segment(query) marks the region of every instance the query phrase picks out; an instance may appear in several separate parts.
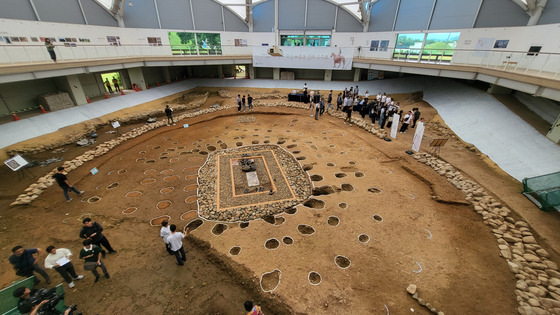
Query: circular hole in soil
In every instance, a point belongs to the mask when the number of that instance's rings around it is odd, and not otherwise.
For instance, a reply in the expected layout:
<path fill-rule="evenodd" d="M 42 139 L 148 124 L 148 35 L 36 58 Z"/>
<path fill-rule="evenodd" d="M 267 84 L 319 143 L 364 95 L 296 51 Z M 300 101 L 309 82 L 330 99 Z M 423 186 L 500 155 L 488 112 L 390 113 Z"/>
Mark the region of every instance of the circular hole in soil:
<path fill-rule="evenodd" d="M 322 159 L 323 157 L 323 155 L 319 154 L 317 154 L 316 157 Z"/>
<path fill-rule="evenodd" d="M 217 236 L 221 235 L 224 231 L 228 229 L 228 225 L 219 223 L 213 226 L 211 233 Z"/>
<path fill-rule="evenodd" d="M 145 171 L 144 170 L 144 175 L 152 175 L 156 173 L 157 171 L 154 169 L 149 169 Z"/>
<path fill-rule="evenodd" d="M 166 152 L 162 152 L 162 153 L 159 154 L 161 155 L 167 155 L 170 153 Z"/>
<path fill-rule="evenodd" d="M 288 148 L 292 148 L 297 147 L 297 144 L 291 144 L 286 147 Z"/>
<path fill-rule="evenodd" d="M 367 191 L 373 193 L 380 193 L 383 191 L 379 189 L 374 187 L 370 187 L 372 188 L 368 188 Z"/>
<path fill-rule="evenodd" d="M 168 208 L 172 203 L 171 201 L 167 200 L 163 201 L 161 201 L 157 203 L 156 207 L 157 209 L 162 210 Z"/>
<path fill-rule="evenodd" d="M 292 207 L 288 208 L 284 211 L 288 214 L 293 215 L 297 213 L 297 208 L 295 207 Z"/>
<path fill-rule="evenodd" d="M 343 151 L 344 152 L 340 152 L 340 155 L 346 155 L 347 153 Z"/>
<path fill-rule="evenodd" d="M 289 237 L 290 236 L 286 236 L 282 238 L 282 242 L 286 245 L 292 245 L 294 242 L 293 238 Z"/>
<path fill-rule="evenodd" d="M 92 196 L 94 197 L 90 197 L 87 201 L 89 203 L 95 203 L 102 199 L 101 197 L 97 196 Z"/>
<path fill-rule="evenodd" d="M 323 180 L 323 176 L 319 175 L 320 174 L 316 174 L 309 177 L 312 179 L 310 180 L 315 181 L 321 181 Z"/>
<path fill-rule="evenodd" d="M 295 154 L 293 155 L 298 154 L 302 152 L 300 150 L 296 150 L 291 152 L 293 153 L 291 154 Z"/>
<path fill-rule="evenodd" d="M 233 256 L 238 256 L 241 251 L 241 247 L 237 246 L 232 247 L 229 251 L 229 254 Z"/>
<path fill-rule="evenodd" d="M 341 187 L 342 190 L 345 191 L 353 191 L 354 189 L 354 187 L 350 184 L 349 184 L 345 183 L 347 184 L 342 184 Z"/>
<path fill-rule="evenodd" d="M 314 209 L 323 209 L 325 205 L 325 201 L 321 200 L 311 198 L 307 200 L 302 204 L 306 207 Z"/>
<path fill-rule="evenodd" d="M 145 161 L 145 163 L 150 164 L 157 162 L 156 161 L 152 159 Z"/>
<path fill-rule="evenodd" d="M 266 144 L 269 144 L 270 142 L 270 140 L 264 140 L 265 145 Z"/>
<path fill-rule="evenodd" d="M 281 274 L 281 270 L 276 269 L 275 270 L 271 272 L 265 273 L 261 276 L 260 283 L 262 290 L 266 292 L 271 292 L 273 291 L 279 286 Z"/>
<path fill-rule="evenodd" d="M 245 228 L 249 227 L 249 222 L 241 222 L 240 221 L 239 226 L 241 229 L 245 229 Z"/>
<path fill-rule="evenodd" d="M 175 157 L 170 159 L 170 163 L 175 163 L 179 161 L 179 158 Z"/>
<path fill-rule="evenodd" d="M 160 191 L 161 194 L 165 194 L 170 192 L 174 190 L 174 187 L 164 187 L 166 188 L 162 188 Z"/>
<path fill-rule="evenodd" d="M 243 142 L 236 142 L 236 146 L 240 147 L 241 146 L 243 145 Z"/>
<path fill-rule="evenodd" d="M 138 209 L 135 207 L 129 207 L 122 211 L 123 214 L 129 214 L 133 213 Z"/>
<path fill-rule="evenodd" d="M 356 177 L 360 178 L 365 176 L 364 173 L 360 172 L 356 172 L 354 173 L 355 177 Z"/>
<path fill-rule="evenodd" d="M 117 182 L 115 182 L 113 183 L 106 187 L 108 188 L 105 189 L 113 189 L 117 187 L 118 187 L 119 183 Z"/>
<path fill-rule="evenodd" d="M 329 167 L 333 167 L 336 165 L 333 163 L 327 163 L 326 165 Z"/>
<path fill-rule="evenodd" d="M 190 154 L 192 153 L 190 152 L 183 151 L 179 153 L 179 155 L 183 155 Z"/>
<path fill-rule="evenodd" d="M 193 191 L 197 189 L 198 187 L 198 185 L 187 185 L 189 186 L 185 186 L 183 190 L 186 192 L 191 191 Z"/>
<path fill-rule="evenodd" d="M 159 159 L 161 160 L 168 159 L 168 157 L 166 156 L 161 156 Z"/>
<path fill-rule="evenodd" d="M 305 171 L 309 171 L 313 169 L 313 165 L 309 164 L 305 164 L 304 166 L 303 164 L 303 170 Z"/>
<path fill-rule="evenodd" d="M 346 209 L 348 207 L 347 203 L 342 202 L 338 204 L 339 208 L 344 209 Z"/>
<path fill-rule="evenodd" d="M 145 158 L 141 157 L 143 158 L 138 158 L 137 157 L 136 162 L 140 162 L 145 160 Z"/>
<path fill-rule="evenodd" d="M 181 149 L 179 150 L 185 149 L 185 146 L 180 146 L 176 149 Z"/>
<path fill-rule="evenodd" d="M 142 192 L 138 191 L 130 191 L 132 192 L 128 192 L 125 196 L 130 198 L 134 197 L 138 197 L 142 195 Z"/>
<path fill-rule="evenodd" d="M 358 237 L 358 241 L 362 243 L 368 243 L 370 239 L 370 237 L 366 234 L 360 234 Z"/>
<path fill-rule="evenodd" d="M 347 269 L 351 265 L 351 261 L 346 257 L 340 255 L 335 257 L 335 263 L 339 268 L 343 269 Z"/>
<path fill-rule="evenodd" d="M 304 224 L 299 224 L 297 228 L 300 233 L 304 235 L 311 235 L 315 233 L 315 229 L 312 226 Z"/>
<path fill-rule="evenodd" d="M 345 173 L 337 173 L 336 172 L 335 177 L 339 178 L 343 178 L 347 176 L 347 174 Z"/>
<path fill-rule="evenodd" d="M 208 155 L 209 153 L 205 151 L 200 151 L 199 154 L 202 155 Z"/>
<path fill-rule="evenodd" d="M 255 144 L 259 144 L 260 141 L 258 140 L 254 140 L 250 143 Z"/>
<path fill-rule="evenodd" d="M 207 150 L 210 151 L 215 151 L 217 148 L 214 146 L 207 146 Z"/>
<path fill-rule="evenodd" d="M 199 149 L 193 149 L 192 152 L 196 153 L 200 151 Z"/>
<path fill-rule="evenodd" d="M 329 147 L 331 148 L 335 148 L 336 147 L 335 144 L 330 144 Z"/>
<path fill-rule="evenodd" d="M 304 156 L 300 156 L 295 159 L 297 160 L 301 160 L 299 161 L 304 160 L 307 158 Z"/>
<path fill-rule="evenodd" d="M 377 222 L 383 222 L 383 218 L 379 215 L 375 214 L 374 216 L 373 214 L 373 220 Z"/>
<path fill-rule="evenodd" d="M 265 248 L 271 250 L 277 249 L 280 245 L 280 243 L 277 239 L 273 238 L 268 240 L 265 242 Z"/>
<path fill-rule="evenodd" d="M 278 144 L 280 145 L 285 143 L 287 141 L 283 140 L 278 140 L 277 143 Z"/>
<path fill-rule="evenodd" d="M 147 178 L 149 179 L 145 179 L 140 182 L 143 185 L 147 185 L 152 184 L 156 182 L 156 179 L 152 178 Z"/>
<path fill-rule="evenodd" d="M 310 284 L 314 285 L 318 285 L 321 283 L 322 279 L 320 274 L 316 272 L 313 271 L 308 274 L 308 280 Z"/>
<path fill-rule="evenodd" d="M 198 175 L 194 174 L 190 175 L 188 175 L 185 177 L 185 181 L 186 179 L 187 181 L 197 179 Z"/>
<path fill-rule="evenodd" d="M 192 220 L 198 217 L 198 213 L 197 210 L 191 210 L 184 213 L 180 216 L 180 219 L 186 221 L 190 222 Z"/>
<path fill-rule="evenodd" d="M 312 148 L 314 150 L 318 150 L 318 149 L 315 145 L 311 145 L 310 148 Z"/>
<path fill-rule="evenodd" d="M 167 175 L 172 173 L 175 171 L 172 169 L 168 169 L 161 171 L 160 174 L 165 175 Z"/>
<path fill-rule="evenodd" d="M 221 149 L 226 149 L 228 147 L 227 144 L 223 143 L 221 143 L 220 146 Z"/>
<path fill-rule="evenodd" d="M 178 175 L 174 175 L 172 176 L 168 176 L 164 177 L 164 181 L 168 182 L 173 181 L 180 179 L 180 176 Z"/>
<path fill-rule="evenodd" d="M 340 219 L 338 217 L 334 216 L 329 216 L 327 220 L 327 223 L 332 226 L 338 226 L 340 223 Z"/>
<path fill-rule="evenodd" d="M 281 225 L 285 222 L 285 218 L 283 217 L 276 217 L 275 220 L 274 225 Z"/>
<path fill-rule="evenodd" d="M 144 154 L 147 152 L 145 150 L 141 150 L 140 152 L 139 150 L 139 154 Z"/>
<path fill-rule="evenodd" d="M 189 227 L 189 231 L 191 232 L 195 230 L 199 227 L 204 223 L 204 221 L 200 219 L 197 219 L 190 222 L 185 226 L 185 231 L 187 227 L 188 229 Z"/>
<path fill-rule="evenodd" d="M 191 203 L 197 201 L 197 196 L 191 196 L 185 199 L 186 204 L 187 203 Z"/>
<path fill-rule="evenodd" d="M 170 216 L 166 215 L 162 215 L 164 216 L 161 216 L 154 218 L 150 220 L 150 225 L 153 226 L 161 226 L 162 222 L 170 219 Z"/>
<path fill-rule="evenodd" d="M 156 146 L 152 147 L 152 149 L 158 149 L 161 147 L 159 146 Z"/>
<path fill-rule="evenodd" d="M 358 164 L 354 161 L 349 161 L 349 164 L 351 165 L 355 165 Z"/>
<path fill-rule="evenodd" d="M 324 186 L 322 186 L 313 188 L 312 193 L 312 195 L 316 196 L 323 195 L 327 195 L 335 193 L 334 187 L 326 185 Z"/>
<path fill-rule="evenodd" d="M 275 224 L 276 219 L 275 218 L 273 215 L 267 215 L 263 217 L 262 216 L 262 220 L 270 224 Z"/>

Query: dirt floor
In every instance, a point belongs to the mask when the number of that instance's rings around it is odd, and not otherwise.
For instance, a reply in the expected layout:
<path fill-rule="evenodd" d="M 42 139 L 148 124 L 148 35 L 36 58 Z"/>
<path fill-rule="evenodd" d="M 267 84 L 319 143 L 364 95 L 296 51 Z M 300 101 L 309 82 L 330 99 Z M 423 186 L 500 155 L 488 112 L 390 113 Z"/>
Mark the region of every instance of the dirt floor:
<path fill-rule="evenodd" d="M 17 279 L 7 260 L 13 245 L 45 248 L 50 245 L 69 248 L 76 256 L 73 261 L 79 272 L 87 276 L 72 289 L 66 288 L 68 304 L 77 304 L 84 314 L 180 314 L 244 314 L 243 301 L 252 300 L 262 306 L 265 314 L 390 314 L 431 314 L 405 292 L 409 283 L 417 284 L 420 297 L 447 314 L 516 314 L 518 305 L 515 294 L 516 279 L 500 254 L 494 234 L 470 205 L 464 205 L 464 195 L 432 169 L 405 153 L 411 147 L 413 131 L 398 135 L 397 140 L 386 142 L 358 127 L 346 125 L 334 117 L 325 114 L 316 122 L 305 109 L 257 106 L 253 112 L 239 113 L 234 109 L 215 112 L 157 129 L 130 140 L 71 172 L 68 179 L 87 194 L 83 198 L 72 194 L 72 203 L 66 203 L 59 187 L 54 184 L 29 206 L 8 207 L 35 179 L 19 179 L 6 167 L 0 167 L 0 202 L 0 246 L 5 258 L 0 263 L 0 285 L 6 286 Z M 241 224 L 204 221 L 184 241 L 188 259 L 185 266 L 177 266 L 174 258 L 166 253 L 156 223 L 166 216 L 181 229 L 196 219 L 197 170 L 205 161 L 207 148 L 224 143 L 229 147 L 269 142 L 275 144 L 280 140 L 286 141 L 279 146 L 292 153 L 306 169 L 315 187 L 332 186 L 334 193 L 312 196 L 311 202 L 279 215 L 272 221 L 256 220 Z M 558 262 L 558 214 L 540 211 L 520 193 L 521 185 L 468 145 L 453 136 L 429 103 L 410 101 L 410 94 L 395 95 L 405 111 L 417 106 L 428 123 L 421 151 L 428 151 L 428 143 L 435 138 L 451 138 L 441 152 L 441 157 L 484 187 L 495 197 L 531 224 L 540 244 L 552 254 L 551 260 Z M 105 227 L 104 233 L 118 252 L 105 260 L 112 279 L 102 279 L 96 285 L 77 257 L 82 245 L 78 235 L 83 217 L 91 217 Z M 57 156 L 69 161 L 89 149 L 67 144 L 60 153 L 44 152 L 27 158 L 40 161 Z M 211 94 L 202 108 L 215 104 L 229 104 L 235 100 L 220 98 L 217 88 L 205 88 Z M 39 178 L 63 162 L 32 168 L 31 172 Z M 98 143 L 114 138 L 109 125 L 98 129 Z M 68 136 L 63 131 L 33 141 L 49 143 Z M 138 112 L 163 106 L 162 100 L 134 108 Z M 248 89 L 231 93 L 268 93 L 263 89 Z M 121 129 L 125 132 L 142 124 L 128 124 Z M 57 283 L 63 280 L 56 272 L 49 272 Z M 94 166 L 100 170 L 95 176 L 88 173 Z M 85 128 L 77 125 L 71 132 Z"/>

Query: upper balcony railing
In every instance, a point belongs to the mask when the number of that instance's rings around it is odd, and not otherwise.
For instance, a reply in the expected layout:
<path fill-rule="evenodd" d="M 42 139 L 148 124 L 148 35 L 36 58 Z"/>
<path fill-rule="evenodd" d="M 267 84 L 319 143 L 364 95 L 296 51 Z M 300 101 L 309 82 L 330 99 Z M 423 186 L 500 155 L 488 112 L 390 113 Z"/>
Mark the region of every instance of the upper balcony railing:
<path fill-rule="evenodd" d="M 501 50 L 433 49 L 405 49 L 385 48 L 384 50 L 370 51 L 369 47 L 354 47 L 354 57 L 370 62 L 383 61 L 429 64 L 436 65 L 440 68 L 448 65 L 473 67 L 491 69 L 520 74 L 551 80 L 560 80 L 560 53 L 533 52 Z M 172 59 L 178 57 L 198 56 L 251 57 L 253 47 L 228 45 L 212 46 L 164 45 L 160 46 L 142 45 L 97 45 L 69 43 L 55 43 L 55 51 L 59 62 L 78 62 L 108 59 L 117 59 L 147 57 L 166 57 Z M 41 43 L 18 44 L 0 45 L 0 70 L 4 67 L 10 67 L 52 63 L 46 47 Z"/>

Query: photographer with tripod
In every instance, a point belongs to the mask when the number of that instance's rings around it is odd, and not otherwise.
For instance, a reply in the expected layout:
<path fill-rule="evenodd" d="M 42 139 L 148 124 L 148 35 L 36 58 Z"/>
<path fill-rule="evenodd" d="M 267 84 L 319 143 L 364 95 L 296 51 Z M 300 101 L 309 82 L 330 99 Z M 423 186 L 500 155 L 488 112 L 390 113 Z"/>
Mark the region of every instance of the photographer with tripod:
<path fill-rule="evenodd" d="M 68 308 L 63 312 L 56 310 L 57 304 L 63 299 L 63 295 L 58 295 L 56 292 L 56 288 L 46 289 L 35 289 L 31 290 L 23 286 L 16 289 L 13 293 L 13 297 L 19 298 L 17 306 L 18 310 L 21 314 L 38 315 L 58 315 L 62 314 L 67 315 L 72 315 L 77 308 L 75 305 Z M 78 313 L 74 315 L 82 315 Z"/>

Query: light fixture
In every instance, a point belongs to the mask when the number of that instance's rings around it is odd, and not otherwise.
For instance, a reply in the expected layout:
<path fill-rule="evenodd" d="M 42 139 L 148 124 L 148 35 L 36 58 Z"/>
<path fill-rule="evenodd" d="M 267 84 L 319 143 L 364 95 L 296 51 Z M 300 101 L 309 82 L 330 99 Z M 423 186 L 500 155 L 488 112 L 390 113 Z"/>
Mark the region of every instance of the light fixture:
<path fill-rule="evenodd" d="M 133 5 L 131 1 L 129 1 L 128 4 L 129 7 L 133 7 Z"/>

